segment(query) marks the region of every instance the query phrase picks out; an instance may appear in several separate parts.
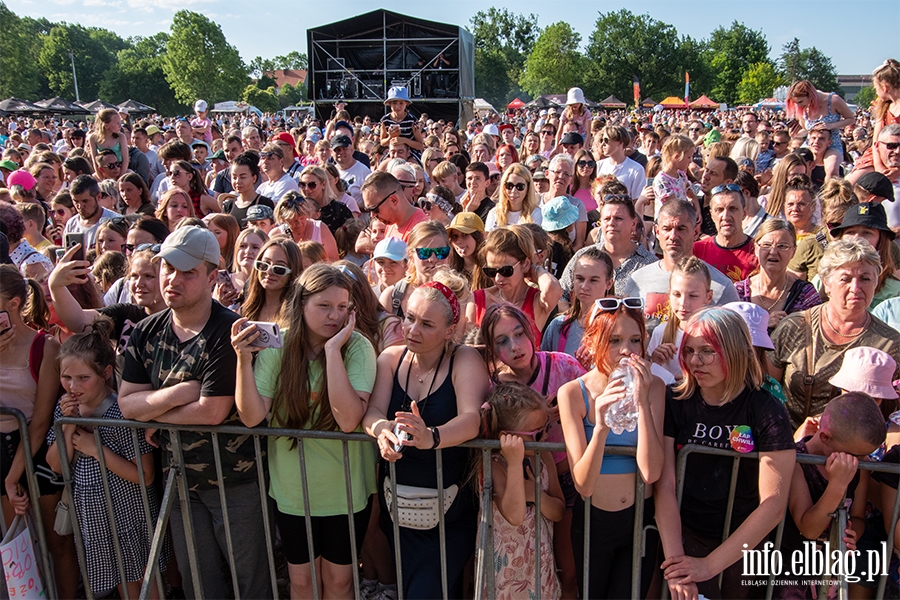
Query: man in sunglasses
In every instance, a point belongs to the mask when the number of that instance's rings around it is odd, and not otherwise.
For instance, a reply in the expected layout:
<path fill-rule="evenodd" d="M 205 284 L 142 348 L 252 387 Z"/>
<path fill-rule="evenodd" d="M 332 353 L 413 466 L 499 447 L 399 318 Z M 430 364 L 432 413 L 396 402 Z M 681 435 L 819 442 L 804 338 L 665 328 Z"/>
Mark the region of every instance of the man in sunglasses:
<path fill-rule="evenodd" d="M 264 176 L 264 181 L 257 188 L 257 193 L 269 198 L 276 204 L 287 191 L 299 191 L 298 182 L 285 172 L 283 161 L 285 156 L 282 150 L 277 144 L 268 143 L 259 154 L 259 167 Z"/>
<path fill-rule="evenodd" d="M 888 177 L 894 187 L 896 198 L 900 192 L 900 124 L 892 124 L 880 129 L 879 136 L 875 148 L 883 166 L 883 174 Z"/>
<path fill-rule="evenodd" d="M 388 225 L 385 237 L 394 237 L 407 242 L 410 232 L 416 224 L 428 220 L 426 213 L 419 208 L 410 204 L 402 193 L 400 182 L 392 174 L 381 171 L 375 171 L 366 179 L 361 188 L 361 194 L 363 201 L 360 209 Z M 360 234 L 356 247 L 357 252 L 371 254 L 374 250 L 375 243 L 370 236 L 370 230 L 366 229 Z"/>
<path fill-rule="evenodd" d="M 69 190 L 71 195 L 76 214 L 69 219 L 65 226 L 63 236 L 70 233 L 82 233 L 84 237 L 83 247 L 85 251 L 95 246 L 97 231 L 102 218 L 110 218 L 122 216 L 99 205 L 100 189 L 97 180 L 89 175 L 80 175 L 73 180 Z"/>
<path fill-rule="evenodd" d="M 789 150 L 791 138 L 790 134 L 787 130 L 781 129 L 774 132 L 772 136 L 772 150 L 774 153 L 774 160 L 772 164 L 773 168 L 779 160 L 785 157 L 791 151 Z"/>
<path fill-rule="evenodd" d="M 96 178 L 101 181 L 110 180 L 118 180 L 121 173 L 122 162 L 112 149 L 100 149 L 96 159 Z"/>
<path fill-rule="evenodd" d="M 362 184 L 371 172 L 370 168 L 356 159 L 352 144 L 352 138 L 342 133 L 331 138 L 332 155 L 338 170 L 340 178 L 347 183 L 347 193 L 355 199 L 358 205 L 363 202 L 360 190 Z"/>
<path fill-rule="evenodd" d="M 176 424 L 214 425 L 239 423 L 235 405 L 237 359 L 230 342 L 232 325 L 240 317 L 211 299 L 220 257 L 219 245 L 211 231 L 191 225 L 177 229 L 166 239 L 154 261 L 161 260 L 159 282 L 167 309 L 141 321 L 133 330 L 126 350 L 119 392 L 119 406 L 125 418 Z M 219 434 L 218 443 L 229 451 L 220 454 L 225 491 L 217 486 L 216 456 L 210 434 L 184 430 L 180 434 L 189 498 L 183 498 L 191 512 L 194 538 L 201 549 L 198 571 L 184 570 L 186 589 L 192 589 L 191 577 L 200 577 L 205 596 L 224 597 L 229 593 L 221 574 L 222 559 L 231 557 L 222 532 L 226 526 L 241 539 L 233 548 L 233 564 L 241 598 L 272 598 L 266 569 L 267 555 L 256 460 L 252 440 L 237 435 Z M 182 502 L 174 502 L 171 525 L 176 556 L 181 564 L 188 564 L 188 544 L 181 512 Z M 161 444 L 167 454 L 171 452 L 172 441 L 169 432 L 163 428 Z M 229 510 L 225 523 L 220 493 L 224 493 Z"/>
<path fill-rule="evenodd" d="M 623 290 L 623 296 L 645 298 L 645 318 L 649 333 L 661 322 L 661 318 L 667 314 L 671 273 L 681 259 L 693 255 L 694 241 L 698 233 L 696 210 L 691 202 L 678 200 L 670 200 L 663 204 L 658 215 L 655 231 L 663 252 L 663 259 L 645 266 L 634 272 Z M 713 266 L 708 265 L 711 277 L 711 286 L 713 293 L 713 306 L 739 301 L 737 293 L 731 280 Z"/>

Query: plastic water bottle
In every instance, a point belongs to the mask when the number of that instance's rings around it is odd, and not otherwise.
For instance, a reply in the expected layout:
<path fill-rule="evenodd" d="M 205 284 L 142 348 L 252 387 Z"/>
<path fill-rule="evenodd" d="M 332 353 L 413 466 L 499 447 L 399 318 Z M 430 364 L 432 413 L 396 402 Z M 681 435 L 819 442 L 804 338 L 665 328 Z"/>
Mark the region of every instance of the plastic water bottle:
<path fill-rule="evenodd" d="M 625 398 L 614 403 L 608 408 L 604 418 L 606 424 L 617 436 L 626 430 L 630 432 L 634 431 L 637 426 L 638 418 L 638 404 L 635 395 L 634 373 L 628 363 L 628 358 L 622 358 L 618 366 L 609 376 L 610 382 L 621 378 L 625 386 Z"/>

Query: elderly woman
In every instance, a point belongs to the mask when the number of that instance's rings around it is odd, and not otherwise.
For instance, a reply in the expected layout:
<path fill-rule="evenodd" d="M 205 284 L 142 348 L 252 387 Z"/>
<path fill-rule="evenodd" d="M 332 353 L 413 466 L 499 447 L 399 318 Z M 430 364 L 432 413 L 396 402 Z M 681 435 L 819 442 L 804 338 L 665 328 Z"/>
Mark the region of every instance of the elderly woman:
<path fill-rule="evenodd" d="M 760 226 L 755 237 L 755 254 L 760 266 L 758 272 L 743 280 L 736 283 L 735 287 L 742 301 L 751 302 L 765 309 L 769 314 L 769 329 L 774 329 L 782 319 L 791 313 L 806 310 L 822 303 L 822 299 L 813 285 L 788 272 L 788 265 L 796 251 L 796 234 L 792 224 L 780 219 L 768 219 Z"/>
<path fill-rule="evenodd" d="M 656 516 L 665 557 L 662 567 L 672 599 L 689 600 L 701 594 L 711 598 L 762 597 L 759 589 L 745 583 L 749 578 L 741 572 L 742 549 L 758 547 L 783 517 L 787 504 L 790 479 L 795 466 L 795 450 L 787 415 L 780 401 L 762 388 L 763 371 L 755 354 L 747 325 L 738 313 L 722 308 L 707 308 L 695 314 L 686 325 L 679 358 L 686 374 L 682 382 L 669 390 L 666 400 L 663 470 L 655 489 Z M 683 496 L 680 506 L 676 498 L 676 459 L 686 444 L 698 444 L 714 448 L 759 453 L 758 458 L 739 460 L 733 508 L 727 504 L 733 467 L 732 457 L 701 454 L 688 457 L 682 478 Z"/>
<path fill-rule="evenodd" d="M 783 387 L 792 424 L 796 428 L 809 416 L 820 414 L 837 389 L 827 382 L 840 368 L 844 352 L 853 347 L 871 347 L 885 351 L 900 362 L 900 334 L 868 312 L 882 269 L 880 258 L 876 250 L 865 240 L 845 239 L 832 242 L 825 251 L 819 264 L 819 272 L 828 301 L 805 311 L 784 317 L 772 335 L 774 349 L 768 353 L 769 372 Z"/>
<path fill-rule="evenodd" d="M 898 266 L 896 255 L 900 253 L 893 242 L 896 234 L 888 227 L 886 214 L 883 205 L 874 203 L 860 203 L 849 208 L 845 214 L 840 225 L 831 229 L 832 236 L 837 239 L 849 239 L 854 238 L 863 239 L 873 246 L 879 255 L 883 268 L 878 278 L 874 296 L 869 307 L 870 311 L 886 300 L 900 296 L 900 282 L 895 276 Z M 821 279 L 818 275 L 812 282 L 817 288 L 821 288 Z"/>

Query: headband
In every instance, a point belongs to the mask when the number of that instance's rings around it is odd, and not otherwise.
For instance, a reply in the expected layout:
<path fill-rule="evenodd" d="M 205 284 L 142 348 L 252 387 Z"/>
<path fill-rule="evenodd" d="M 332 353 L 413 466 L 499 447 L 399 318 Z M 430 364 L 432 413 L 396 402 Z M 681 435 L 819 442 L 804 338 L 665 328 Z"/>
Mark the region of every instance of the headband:
<path fill-rule="evenodd" d="M 453 315 L 453 323 L 456 324 L 459 322 L 460 312 L 460 305 L 458 299 L 451 289 L 439 282 L 433 281 L 422 285 L 422 287 L 427 287 L 435 289 L 443 295 L 450 305 Z"/>

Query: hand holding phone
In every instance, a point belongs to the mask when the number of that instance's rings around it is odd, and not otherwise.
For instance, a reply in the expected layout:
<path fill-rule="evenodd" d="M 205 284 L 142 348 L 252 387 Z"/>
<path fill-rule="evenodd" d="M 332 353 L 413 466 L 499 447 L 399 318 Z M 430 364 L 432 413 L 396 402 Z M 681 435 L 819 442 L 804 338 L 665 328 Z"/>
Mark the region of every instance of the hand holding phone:
<path fill-rule="evenodd" d="M 276 322 L 260 322 L 246 321 L 241 329 L 255 325 L 260 334 L 252 346 L 256 348 L 283 348 L 283 342 L 280 330 Z"/>
<path fill-rule="evenodd" d="M 76 246 L 80 246 L 76 252 L 70 257 L 71 260 L 76 261 L 81 261 L 85 260 L 84 243 L 84 234 L 81 232 L 72 232 L 64 234 L 64 245 L 67 251 Z"/>

